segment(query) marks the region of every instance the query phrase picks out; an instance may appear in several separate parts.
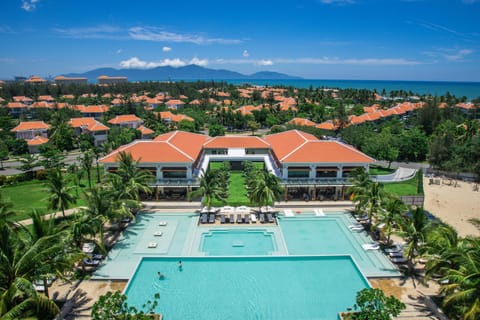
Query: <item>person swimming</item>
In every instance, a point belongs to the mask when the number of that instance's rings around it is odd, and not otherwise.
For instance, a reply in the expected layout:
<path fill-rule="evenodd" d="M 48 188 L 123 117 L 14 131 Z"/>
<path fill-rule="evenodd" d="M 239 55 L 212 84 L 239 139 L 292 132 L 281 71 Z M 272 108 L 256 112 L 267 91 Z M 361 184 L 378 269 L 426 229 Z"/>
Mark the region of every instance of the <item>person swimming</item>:
<path fill-rule="evenodd" d="M 165 277 L 165 275 L 160 272 L 157 272 L 158 278 L 160 279 L 164 279 Z"/>
<path fill-rule="evenodd" d="M 183 268 L 183 264 L 181 260 L 180 259 L 178 263 L 178 267 L 181 271 Z"/>

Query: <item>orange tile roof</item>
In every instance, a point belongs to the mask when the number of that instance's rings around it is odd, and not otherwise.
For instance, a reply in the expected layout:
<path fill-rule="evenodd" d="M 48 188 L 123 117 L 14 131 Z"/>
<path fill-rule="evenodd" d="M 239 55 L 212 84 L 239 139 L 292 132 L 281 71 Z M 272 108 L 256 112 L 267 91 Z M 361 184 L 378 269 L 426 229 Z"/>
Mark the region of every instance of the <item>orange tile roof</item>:
<path fill-rule="evenodd" d="M 314 126 L 318 125 L 314 122 L 308 119 L 302 118 L 294 118 L 287 123 L 292 124 L 298 126 Z"/>
<path fill-rule="evenodd" d="M 128 115 L 118 115 L 114 118 L 109 120 L 108 123 L 115 125 L 126 123 L 135 122 L 143 122 L 144 121 L 135 115 L 131 114 Z"/>
<path fill-rule="evenodd" d="M 472 109 L 476 106 L 472 103 L 470 102 L 468 103 L 458 103 L 456 106 L 460 108 L 470 110 L 468 109 Z"/>
<path fill-rule="evenodd" d="M 95 131 L 106 131 L 110 130 L 110 128 L 99 122 L 92 117 L 84 117 L 82 118 L 73 118 L 69 120 L 69 123 L 73 128 L 77 128 L 84 127 L 88 130 L 92 132 Z"/>
<path fill-rule="evenodd" d="M 47 130 L 51 127 L 43 121 L 30 121 L 28 122 L 20 122 L 17 126 L 10 130 L 12 132 L 35 130 L 43 129 Z"/>
<path fill-rule="evenodd" d="M 207 149 L 228 148 L 260 148 L 262 149 L 269 148 L 270 144 L 258 137 L 252 136 L 218 136 L 211 139 L 202 146 Z"/>
<path fill-rule="evenodd" d="M 165 101 L 165 105 L 169 106 L 170 105 L 183 105 L 186 103 L 182 101 L 177 99 L 173 99 L 171 100 L 170 100 L 166 102 Z"/>
<path fill-rule="evenodd" d="M 24 81 L 26 82 L 35 83 L 42 83 L 46 82 L 46 80 L 38 76 L 33 76 L 28 79 Z"/>
<path fill-rule="evenodd" d="M 70 94 L 65 94 L 67 95 L 62 95 L 62 98 L 67 99 L 74 99 L 75 98 L 74 95 Z"/>
<path fill-rule="evenodd" d="M 188 103 L 191 105 L 199 105 L 201 104 L 200 100 L 196 99 L 191 101 Z"/>
<path fill-rule="evenodd" d="M 14 96 L 13 99 L 14 102 L 31 102 L 34 100 L 30 98 L 25 96 Z"/>
<path fill-rule="evenodd" d="M 336 124 L 335 126 L 332 120 L 328 120 L 328 121 L 323 122 L 317 125 L 316 128 L 326 130 L 333 131 L 337 129 L 337 128 Z"/>
<path fill-rule="evenodd" d="M 377 104 L 373 104 L 375 105 L 363 107 L 364 112 L 369 113 L 374 112 L 378 110 L 379 110 L 380 106 Z"/>
<path fill-rule="evenodd" d="M 45 101 L 40 101 L 39 102 L 35 102 L 29 106 L 32 108 L 52 108 L 53 106 L 53 104 Z"/>
<path fill-rule="evenodd" d="M 37 100 L 40 101 L 55 101 L 55 100 L 52 96 L 48 95 L 43 95 L 39 96 Z"/>
<path fill-rule="evenodd" d="M 13 109 L 14 108 L 27 108 L 27 105 L 24 104 L 20 102 L 10 102 L 7 104 L 7 108 Z"/>
<path fill-rule="evenodd" d="M 262 105 L 255 106 L 251 105 L 247 105 L 240 107 L 234 110 L 235 112 L 239 112 L 243 115 L 251 115 L 252 113 L 252 111 L 261 110 L 262 106 Z"/>
<path fill-rule="evenodd" d="M 174 114 L 169 111 L 163 111 L 156 114 L 159 114 L 161 119 L 169 119 L 173 122 L 179 122 L 183 120 L 192 121 L 193 123 L 194 119 L 188 116 L 181 114 Z"/>
<path fill-rule="evenodd" d="M 35 137 L 31 139 L 27 139 L 25 140 L 28 146 L 35 146 L 44 144 L 48 142 L 49 140 L 48 138 L 41 136 L 35 136 Z"/>
<path fill-rule="evenodd" d="M 295 130 L 291 130 L 283 132 L 269 135 L 268 135 L 263 138 L 270 144 L 278 159 L 282 159 L 283 157 L 291 152 L 300 145 L 310 140 L 318 140 L 315 136 L 301 131 Z"/>
<path fill-rule="evenodd" d="M 183 152 L 193 159 L 196 159 L 201 151 L 203 144 L 211 138 L 209 136 L 181 131 L 175 131 L 167 133 L 157 136 L 153 141 L 162 141 L 167 142 Z"/>
<path fill-rule="evenodd" d="M 153 130 L 148 128 L 143 125 L 140 126 L 136 129 L 141 132 L 142 136 L 143 135 L 153 134 L 154 132 Z"/>
<path fill-rule="evenodd" d="M 303 163 L 307 162 L 324 163 L 373 163 L 375 160 L 352 147 L 336 141 L 324 141 L 319 140 L 315 141 L 309 141 L 303 144 L 281 159 L 281 161 L 288 163 Z"/>
<path fill-rule="evenodd" d="M 114 163 L 118 161 L 117 158 L 120 152 L 126 152 L 131 154 L 132 158 L 136 161 L 140 161 L 143 163 L 192 163 L 196 159 L 191 157 L 181 150 L 166 141 L 152 141 L 138 140 L 121 147 L 112 152 L 99 160 L 102 163 Z"/>
<path fill-rule="evenodd" d="M 82 113 L 104 113 L 108 111 L 109 109 L 109 107 L 105 105 L 91 105 L 87 106 L 84 106 L 82 109 L 78 110 Z"/>

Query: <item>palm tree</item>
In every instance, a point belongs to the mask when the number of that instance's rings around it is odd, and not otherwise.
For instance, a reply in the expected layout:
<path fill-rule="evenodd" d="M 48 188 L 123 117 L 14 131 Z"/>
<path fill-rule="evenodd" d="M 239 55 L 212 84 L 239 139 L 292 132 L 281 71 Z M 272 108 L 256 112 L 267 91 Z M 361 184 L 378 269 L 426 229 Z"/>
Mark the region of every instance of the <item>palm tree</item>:
<path fill-rule="evenodd" d="M 272 204 L 276 201 L 280 200 L 283 193 L 283 188 L 281 185 L 280 179 L 275 175 L 271 173 L 264 170 L 259 170 L 258 172 L 257 179 L 253 180 L 253 181 L 249 189 L 250 199 L 251 202 L 256 204 L 260 207 L 265 206 Z"/>
<path fill-rule="evenodd" d="M 371 184 L 373 183 L 368 174 L 366 170 L 362 167 L 363 168 L 356 168 L 352 173 L 350 181 L 353 184 L 346 190 L 352 195 L 352 199 L 356 204 L 356 208 L 355 208 L 357 212 L 361 212 L 366 205 L 365 201 L 368 199 L 365 196 L 370 188 Z"/>
<path fill-rule="evenodd" d="M 420 250 L 420 246 L 425 242 L 427 232 L 430 225 L 429 221 L 427 217 L 424 212 L 423 207 L 418 207 L 410 211 L 411 215 L 405 215 L 401 221 L 400 226 L 400 231 L 396 232 L 405 239 L 406 243 L 404 251 L 406 254 L 408 261 L 408 270 L 410 275 L 414 276 L 414 272 L 415 270 L 413 261 L 415 257 Z M 415 282 L 412 276 L 412 280 L 415 287 Z"/>
<path fill-rule="evenodd" d="M 93 154 L 89 151 L 88 151 L 83 154 L 83 157 L 80 157 L 81 164 L 83 169 L 86 170 L 89 187 L 90 190 L 92 187 L 91 174 L 93 158 Z"/>
<path fill-rule="evenodd" d="M 371 220 L 375 216 L 380 210 L 382 202 L 384 201 L 385 193 L 383 190 L 383 185 L 378 182 L 373 182 L 368 184 L 366 190 L 363 192 L 355 195 L 353 200 L 360 202 L 362 208 Z"/>
<path fill-rule="evenodd" d="M 209 170 L 206 172 L 202 170 L 202 174 L 199 182 L 200 184 L 199 188 L 189 194 L 189 198 L 194 197 L 202 197 L 202 205 L 207 207 L 208 211 L 210 209 L 212 204 L 213 200 L 225 201 L 223 190 L 220 186 L 217 178 L 213 170 Z"/>
<path fill-rule="evenodd" d="M 402 216 L 406 209 L 406 205 L 395 195 L 389 195 L 382 204 L 382 207 L 378 213 L 378 224 L 384 224 L 384 232 L 387 238 L 386 243 L 388 246 L 390 243 L 390 238 L 394 228 L 398 225 Z"/>
<path fill-rule="evenodd" d="M 38 164 L 38 160 L 36 156 L 32 154 L 23 154 L 18 160 L 23 164 L 20 168 L 20 170 L 24 171 L 27 176 L 30 180 L 33 176 L 33 170 Z"/>
<path fill-rule="evenodd" d="M 62 216 L 65 217 L 65 210 L 72 204 L 76 203 L 76 198 L 68 192 L 73 188 L 68 186 L 59 168 L 51 170 L 48 176 L 47 183 L 47 189 L 46 191 L 50 194 L 48 198 L 49 208 L 55 210 L 59 210 L 62 212 Z"/>

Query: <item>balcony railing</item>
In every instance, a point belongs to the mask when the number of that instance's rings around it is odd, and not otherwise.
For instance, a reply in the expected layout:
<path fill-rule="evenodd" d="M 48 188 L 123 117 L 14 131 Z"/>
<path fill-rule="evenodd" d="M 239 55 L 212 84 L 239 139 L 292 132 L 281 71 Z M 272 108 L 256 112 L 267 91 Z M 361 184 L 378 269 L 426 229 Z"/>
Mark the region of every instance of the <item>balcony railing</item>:
<path fill-rule="evenodd" d="M 296 185 L 301 186 L 301 185 L 305 186 L 306 185 L 311 186 L 315 185 L 320 186 L 337 186 L 350 185 L 352 184 L 349 180 L 348 178 L 288 178 L 286 179 L 281 179 L 282 184 L 291 186 Z"/>

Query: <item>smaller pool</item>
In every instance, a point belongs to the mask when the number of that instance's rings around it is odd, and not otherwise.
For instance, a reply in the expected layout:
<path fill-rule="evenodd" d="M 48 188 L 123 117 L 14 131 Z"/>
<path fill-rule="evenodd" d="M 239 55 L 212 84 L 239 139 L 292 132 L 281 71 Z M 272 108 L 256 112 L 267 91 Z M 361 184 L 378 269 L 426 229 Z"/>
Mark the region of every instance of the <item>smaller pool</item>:
<path fill-rule="evenodd" d="M 277 250 L 275 244 L 274 233 L 270 232 L 265 229 L 213 229 L 203 233 L 202 232 L 199 250 L 210 256 L 235 256 L 258 255 L 271 255 L 272 252 Z"/>

